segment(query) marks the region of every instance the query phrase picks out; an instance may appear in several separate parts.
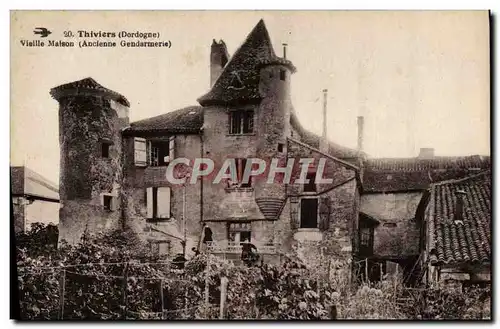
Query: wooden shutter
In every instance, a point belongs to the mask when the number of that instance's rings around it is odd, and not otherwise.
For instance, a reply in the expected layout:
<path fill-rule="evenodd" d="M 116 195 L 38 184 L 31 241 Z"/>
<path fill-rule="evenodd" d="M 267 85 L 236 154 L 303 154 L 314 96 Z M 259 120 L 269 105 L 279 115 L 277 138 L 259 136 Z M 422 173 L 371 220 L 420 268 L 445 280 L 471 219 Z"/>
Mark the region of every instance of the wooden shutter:
<path fill-rule="evenodd" d="M 111 199 L 110 210 L 112 211 L 116 211 L 117 209 L 118 198 L 115 196 L 114 195 Z"/>
<path fill-rule="evenodd" d="M 169 139 L 169 157 L 168 162 L 172 161 L 175 157 L 175 136 L 170 136 Z"/>
<path fill-rule="evenodd" d="M 150 187 L 146 189 L 146 193 L 147 197 L 146 196 L 147 204 L 147 218 L 153 218 L 153 189 L 154 188 Z"/>
<path fill-rule="evenodd" d="M 136 137 L 134 139 L 134 161 L 136 166 L 138 166 L 142 167 L 147 166 L 147 154 L 146 139 L 142 138 Z"/>
<path fill-rule="evenodd" d="M 330 201 L 328 197 L 323 197 L 320 199 L 319 210 L 319 228 L 322 230 L 328 230 L 329 226 L 330 216 Z"/>
<path fill-rule="evenodd" d="M 157 191 L 158 195 L 157 196 L 158 203 L 157 208 L 158 214 L 157 218 L 170 218 L 170 209 L 171 195 L 170 188 L 168 187 L 159 187 Z"/>
<path fill-rule="evenodd" d="M 292 230 L 296 230 L 300 227 L 298 214 L 299 208 L 298 198 L 294 197 L 290 197 L 290 218 L 291 220 L 290 225 Z"/>

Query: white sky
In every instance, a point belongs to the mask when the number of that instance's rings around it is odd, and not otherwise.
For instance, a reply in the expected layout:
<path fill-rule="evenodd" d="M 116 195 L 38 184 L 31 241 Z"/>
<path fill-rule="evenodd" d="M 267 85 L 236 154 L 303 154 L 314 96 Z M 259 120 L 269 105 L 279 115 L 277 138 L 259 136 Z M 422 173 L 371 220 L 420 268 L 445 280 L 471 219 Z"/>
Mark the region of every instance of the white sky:
<path fill-rule="evenodd" d="M 224 39 L 232 55 L 259 19 L 264 18 L 277 54 L 282 55 L 281 43 L 288 43 L 287 56 L 299 70 L 292 78 L 292 99 L 299 118 L 306 128 L 321 133 L 321 89 L 329 88 L 328 111 L 329 137 L 335 142 L 354 148 L 356 144 L 356 115 L 365 115 L 365 150 L 373 157 L 397 157 L 416 156 L 420 147 L 435 147 L 437 155 L 489 154 L 490 143 L 489 30 L 487 12 L 289 12 L 72 12 L 23 12 L 12 18 L 11 75 L 11 165 L 24 164 L 57 183 L 59 172 L 58 121 L 58 104 L 49 97 L 51 87 L 90 76 L 103 85 L 125 95 L 131 103 L 130 119 L 134 121 L 171 111 L 184 106 L 196 104 L 196 99 L 209 89 L 209 55 L 212 38 Z M 54 32 L 49 38 L 61 38 L 64 30 L 143 31 L 160 32 L 163 38 L 171 40 L 172 49 L 80 49 L 22 48 L 19 39 L 35 39 L 32 29 L 41 24 Z"/>

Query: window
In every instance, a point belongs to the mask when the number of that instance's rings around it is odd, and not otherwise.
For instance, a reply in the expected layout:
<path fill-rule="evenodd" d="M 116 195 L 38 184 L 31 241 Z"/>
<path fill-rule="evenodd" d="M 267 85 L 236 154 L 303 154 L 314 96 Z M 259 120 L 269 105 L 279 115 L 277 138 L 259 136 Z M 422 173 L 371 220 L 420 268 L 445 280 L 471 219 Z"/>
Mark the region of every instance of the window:
<path fill-rule="evenodd" d="M 245 111 L 229 111 L 229 134 L 246 134 L 253 133 L 254 117 L 254 110 L 247 110 Z"/>
<path fill-rule="evenodd" d="M 360 245 L 363 247 L 368 247 L 370 246 L 371 236 L 371 229 L 366 227 L 360 229 Z"/>
<path fill-rule="evenodd" d="M 284 151 L 284 144 L 282 143 L 278 143 L 278 147 L 277 149 L 279 153 L 280 151 L 280 153 Z"/>
<path fill-rule="evenodd" d="M 358 235 L 359 241 L 359 253 L 366 256 L 373 254 L 374 232 L 374 228 L 373 223 L 371 223 L 364 218 L 360 218 Z"/>
<path fill-rule="evenodd" d="M 247 165 L 247 159 L 242 158 L 239 158 L 235 159 L 237 178 L 237 182 L 228 181 L 228 187 L 233 187 L 250 188 L 252 183 L 252 177 L 249 177 L 248 182 L 244 183 L 243 181 L 243 177 L 246 165 Z"/>
<path fill-rule="evenodd" d="M 104 158 L 109 158 L 110 154 L 111 142 L 107 141 L 103 141 L 101 144 L 101 156 Z"/>
<path fill-rule="evenodd" d="M 151 242 L 150 243 L 150 248 L 151 256 L 155 257 L 156 258 L 164 258 L 169 256 L 170 254 L 171 248 L 170 241 L 153 241 Z"/>
<path fill-rule="evenodd" d="M 112 196 L 106 195 L 104 195 L 103 198 L 103 205 L 104 209 L 108 211 L 112 211 Z"/>
<path fill-rule="evenodd" d="M 103 209 L 103 210 L 111 212 L 116 210 L 117 203 L 116 205 L 116 197 L 113 196 L 109 194 L 106 194 L 102 193 L 101 196 L 101 205 Z"/>
<path fill-rule="evenodd" d="M 163 138 L 163 139 L 150 140 L 148 141 L 143 138 L 134 137 L 134 161 L 136 166 L 144 167 L 148 165 L 151 166 L 167 166 L 170 161 L 174 159 L 175 143 L 175 136 L 171 136 L 167 139 Z"/>
<path fill-rule="evenodd" d="M 306 198 L 301 200 L 300 209 L 300 228 L 318 228 L 318 198 Z"/>
<path fill-rule="evenodd" d="M 228 226 L 228 240 L 232 242 L 236 243 L 245 242 L 243 241 L 251 242 L 251 223 L 249 222 L 239 222 L 237 223 L 229 223 Z"/>
<path fill-rule="evenodd" d="M 150 166 L 166 166 L 169 162 L 169 153 L 170 155 L 169 148 L 169 142 L 167 141 L 151 141 L 150 144 L 150 160 L 149 162 Z"/>
<path fill-rule="evenodd" d="M 316 176 L 316 172 L 308 172 L 306 176 L 306 180 L 308 180 L 308 183 L 304 184 L 304 192 L 316 192 L 316 186 L 315 182 Z"/>
<path fill-rule="evenodd" d="M 286 71 L 283 69 L 281 69 L 280 72 L 280 80 L 285 81 L 286 79 Z"/>
<path fill-rule="evenodd" d="M 151 187 L 146 189 L 147 218 L 150 219 L 166 219 L 170 218 L 170 211 L 171 193 L 169 187 Z"/>

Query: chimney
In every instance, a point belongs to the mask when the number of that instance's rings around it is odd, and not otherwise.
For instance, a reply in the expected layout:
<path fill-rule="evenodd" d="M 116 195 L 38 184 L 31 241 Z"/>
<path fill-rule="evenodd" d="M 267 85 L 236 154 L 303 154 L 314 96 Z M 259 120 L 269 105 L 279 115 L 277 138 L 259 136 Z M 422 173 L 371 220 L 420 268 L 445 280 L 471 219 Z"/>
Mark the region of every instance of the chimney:
<path fill-rule="evenodd" d="M 211 46 L 210 63 L 210 87 L 212 87 L 215 83 L 222 72 L 223 69 L 229 60 L 229 56 L 226 45 L 222 39 L 218 42 L 214 39 Z"/>
<path fill-rule="evenodd" d="M 419 152 L 418 158 L 425 159 L 430 159 L 434 158 L 434 148 L 420 148 L 420 154 Z"/>
<path fill-rule="evenodd" d="M 323 89 L 323 125 L 322 136 L 320 140 L 320 144 L 319 147 L 320 151 L 327 153 L 328 152 L 328 148 L 327 127 L 327 105 L 328 91 L 327 89 Z"/>
<path fill-rule="evenodd" d="M 281 44 L 283 45 L 283 58 L 286 59 L 286 52 L 288 44 L 286 43 Z"/>
<path fill-rule="evenodd" d="M 364 117 L 362 116 L 358 116 L 357 119 L 357 130 L 358 128 L 357 134 L 358 132 L 357 141 L 357 149 L 358 153 L 364 152 L 363 151 L 364 131 Z"/>
<path fill-rule="evenodd" d="M 457 196 L 457 201 L 454 214 L 454 218 L 453 219 L 455 224 L 463 224 L 463 215 L 464 201 L 464 197 L 466 194 L 466 192 L 462 190 L 458 190 L 455 192 L 456 198 Z"/>

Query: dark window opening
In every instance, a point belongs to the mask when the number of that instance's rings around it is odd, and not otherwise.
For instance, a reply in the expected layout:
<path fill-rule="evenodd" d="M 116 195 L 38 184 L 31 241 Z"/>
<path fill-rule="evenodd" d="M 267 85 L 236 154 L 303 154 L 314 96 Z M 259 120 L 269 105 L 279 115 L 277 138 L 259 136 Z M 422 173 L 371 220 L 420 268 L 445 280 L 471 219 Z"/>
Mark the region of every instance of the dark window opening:
<path fill-rule="evenodd" d="M 280 80 L 285 81 L 286 79 L 286 71 L 282 69 L 280 71 Z"/>
<path fill-rule="evenodd" d="M 110 154 L 111 143 L 109 142 L 102 142 L 101 145 L 101 156 L 104 158 L 109 158 Z"/>
<path fill-rule="evenodd" d="M 360 219 L 358 234 L 359 244 L 359 251 L 361 255 L 367 256 L 373 254 L 374 232 L 374 228 L 372 224 L 365 219 Z"/>
<path fill-rule="evenodd" d="M 153 214 L 152 218 L 157 218 L 158 216 L 158 189 L 157 187 L 153 187 L 152 190 L 152 208 Z"/>
<path fill-rule="evenodd" d="M 388 227 L 392 228 L 397 227 L 397 224 L 393 222 L 388 222 L 383 224 L 384 227 Z"/>
<path fill-rule="evenodd" d="M 235 182 L 229 182 L 228 187 L 233 187 L 250 188 L 252 185 L 252 177 L 248 177 L 248 182 L 243 182 L 243 175 L 244 177 L 245 168 L 247 164 L 247 159 L 241 158 L 237 158 L 236 160 L 235 158 L 236 169 L 237 181 Z"/>
<path fill-rule="evenodd" d="M 369 247 L 371 238 L 371 229 L 369 228 L 361 228 L 360 231 L 360 245 L 364 247 Z"/>
<path fill-rule="evenodd" d="M 251 242 L 251 223 L 249 222 L 239 222 L 237 223 L 229 223 L 228 226 L 228 239 L 229 241 L 234 243 Z"/>
<path fill-rule="evenodd" d="M 106 195 L 104 195 L 103 198 L 103 206 L 106 211 L 111 211 L 112 209 L 112 196 Z"/>
<path fill-rule="evenodd" d="M 231 111 L 229 114 L 229 134 L 246 134 L 253 133 L 254 119 L 254 110 L 249 110 L 247 111 Z"/>
<path fill-rule="evenodd" d="M 309 181 L 304 185 L 304 192 L 316 192 L 316 183 L 315 185 L 316 173 L 314 172 L 308 172 L 305 179 Z"/>
<path fill-rule="evenodd" d="M 300 224 L 300 228 L 318 228 L 318 199 L 314 198 L 307 199 L 301 199 L 301 203 Z"/>
<path fill-rule="evenodd" d="M 150 165 L 153 166 L 164 166 L 168 165 L 170 152 L 169 151 L 169 142 L 167 141 L 152 141 L 150 144 Z"/>
<path fill-rule="evenodd" d="M 278 152 L 283 152 L 284 150 L 284 144 L 282 143 L 278 143 Z"/>

